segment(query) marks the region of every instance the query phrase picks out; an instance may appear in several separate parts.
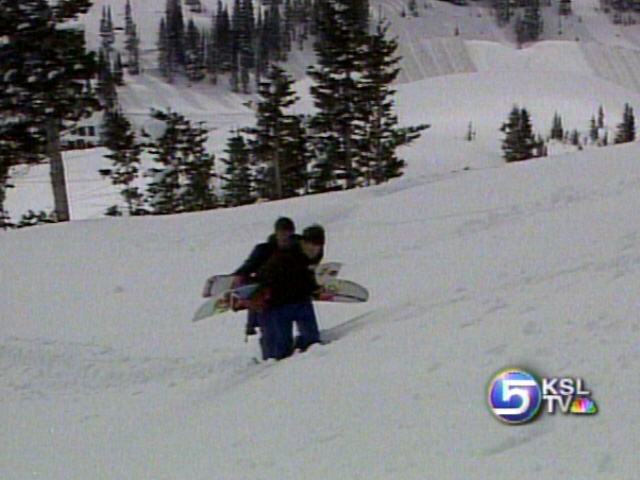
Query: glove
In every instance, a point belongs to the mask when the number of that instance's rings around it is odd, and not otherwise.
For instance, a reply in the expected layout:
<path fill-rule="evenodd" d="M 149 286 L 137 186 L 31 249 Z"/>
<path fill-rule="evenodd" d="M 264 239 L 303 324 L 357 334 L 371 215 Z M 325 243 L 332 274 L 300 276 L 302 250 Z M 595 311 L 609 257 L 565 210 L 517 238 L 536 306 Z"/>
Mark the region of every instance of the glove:
<path fill-rule="evenodd" d="M 241 300 L 237 295 L 232 292 L 228 292 L 227 299 L 228 297 L 228 302 L 232 311 L 235 312 L 242 309 Z"/>
<path fill-rule="evenodd" d="M 334 294 L 329 290 L 324 287 L 320 286 L 319 288 L 315 290 L 312 296 L 315 300 L 324 301 L 329 301 L 333 298 Z"/>
<path fill-rule="evenodd" d="M 267 288 L 266 288 L 259 291 L 249 299 L 247 301 L 248 308 L 255 311 L 259 312 L 263 312 L 268 306 L 271 291 Z"/>

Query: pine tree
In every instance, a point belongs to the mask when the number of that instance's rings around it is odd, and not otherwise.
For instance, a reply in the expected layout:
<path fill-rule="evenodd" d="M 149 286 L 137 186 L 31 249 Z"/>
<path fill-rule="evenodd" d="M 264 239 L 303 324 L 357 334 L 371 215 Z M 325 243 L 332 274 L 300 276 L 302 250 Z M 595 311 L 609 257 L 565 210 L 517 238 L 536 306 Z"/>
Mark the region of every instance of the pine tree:
<path fill-rule="evenodd" d="M 364 55 L 364 47 L 368 41 L 368 18 L 366 14 L 368 7 L 365 0 L 319 0 L 319 13 L 317 25 L 318 35 L 314 47 L 318 64 L 311 67 L 308 72 L 314 83 L 310 89 L 318 112 L 313 119 L 312 126 L 323 145 L 319 148 L 324 152 L 325 158 L 322 163 L 335 174 L 335 178 L 344 178 L 346 188 L 353 188 L 356 184 L 357 173 L 355 169 L 358 161 L 354 135 L 354 126 L 360 115 L 358 103 L 362 98 L 357 79 L 363 73 Z M 324 187 L 332 189 L 332 184 Z"/>
<path fill-rule="evenodd" d="M 578 130 L 574 129 L 571 133 L 570 137 L 570 141 L 571 145 L 582 148 L 581 147 L 580 138 L 580 134 Z"/>
<path fill-rule="evenodd" d="M 140 42 L 137 31 L 137 26 L 138 25 L 134 24 L 132 30 L 132 34 L 129 40 L 129 58 L 128 71 L 130 75 L 137 75 L 141 72 L 140 59 L 140 53 L 139 48 Z"/>
<path fill-rule="evenodd" d="M 312 33 L 313 27 L 316 21 L 314 13 L 315 9 L 314 5 L 318 2 L 313 3 L 309 0 L 299 0 L 298 14 L 300 27 L 300 32 L 298 35 L 298 46 L 301 51 L 304 47 L 304 43 Z"/>
<path fill-rule="evenodd" d="M 614 141 L 615 144 L 633 142 L 636 137 L 635 123 L 635 119 L 632 107 L 627 103 L 626 103 L 624 107 L 623 118 L 621 123 L 617 127 L 617 132 Z"/>
<path fill-rule="evenodd" d="M 250 70 L 248 69 L 243 61 L 243 55 L 241 52 L 240 61 L 240 72 L 239 83 L 241 87 L 241 92 L 245 94 L 251 93 L 250 84 Z"/>
<path fill-rule="evenodd" d="M 501 129 L 506 135 L 503 141 L 502 148 L 504 152 L 504 157 L 507 162 L 521 161 L 533 158 L 536 147 L 536 141 L 532 129 L 529 113 L 525 108 L 520 109 L 518 106 L 514 106 L 510 114 L 508 121 L 502 125 Z"/>
<path fill-rule="evenodd" d="M 106 53 L 107 58 L 111 61 L 111 55 L 113 51 L 113 45 L 115 41 L 115 34 L 110 7 L 103 7 L 101 20 L 100 23 L 100 27 L 101 47 Z"/>
<path fill-rule="evenodd" d="M 604 127 L 604 120 L 605 116 L 603 107 L 604 106 L 600 105 L 598 111 L 597 125 L 599 129 L 603 129 Z"/>
<path fill-rule="evenodd" d="M 158 42 L 158 65 L 161 75 L 171 83 L 175 69 L 172 59 L 171 48 L 167 31 L 166 19 L 162 18 L 160 22 Z"/>
<path fill-rule="evenodd" d="M 523 107 L 520 112 L 519 139 L 519 155 L 523 160 L 533 158 L 536 143 L 530 116 L 529 112 Z"/>
<path fill-rule="evenodd" d="M 210 30 L 206 37 L 206 70 L 210 77 L 211 84 L 217 84 L 218 78 L 218 54 L 216 42 L 215 25 L 215 17 Z"/>
<path fill-rule="evenodd" d="M 259 88 L 262 76 L 265 74 L 272 60 L 273 55 L 270 49 L 269 38 L 269 32 L 267 27 L 269 20 L 269 15 L 268 10 L 263 21 L 261 11 L 259 9 L 256 27 L 257 32 L 256 36 L 257 40 L 255 64 L 255 80 L 256 88 Z"/>
<path fill-rule="evenodd" d="M 519 44 L 537 40 L 542 32 L 543 26 L 539 0 L 528 0 L 525 5 L 524 13 L 523 17 L 518 19 L 515 28 Z"/>
<path fill-rule="evenodd" d="M 101 48 L 98 55 L 97 68 L 97 84 L 96 95 L 100 100 L 102 105 L 107 109 L 114 108 L 117 103 L 116 77 L 108 59 L 109 58 L 104 48 Z"/>
<path fill-rule="evenodd" d="M 289 121 L 285 123 L 284 138 L 280 141 L 281 151 L 280 157 L 282 161 L 281 166 L 281 170 L 283 197 L 286 198 L 309 193 L 308 182 L 308 166 L 311 160 L 309 148 L 308 132 L 303 116 L 298 115 L 289 117 Z"/>
<path fill-rule="evenodd" d="M 250 80 L 249 72 L 255 67 L 255 44 L 254 40 L 255 22 L 253 11 L 253 6 L 251 0 L 237 0 L 238 10 L 234 19 L 235 24 L 233 30 L 237 32 L 239 56 L 240 82 L 242 88 L 242 92 L 246 94 L 250 92 L 249 84 Z"/>
<path fill-rule="evenodd" d="M 126 0 L 125 9 L 125 35 L 128 36 L 132 34 L 133 27 L 134 25 L 131 5 L 130 0 Z"/>
<path fill-rule="evenodd" d="M 147 201 L 155 214 L 169 214 L 210 209 L 217 207 L 217 201 L 212 183 L 214 176 L 214 156 L 206 152 L 205 145 L 208 135 L 200 122 L 196 127 L 182 115 L 175 112 L 152 110 L 152 118 L 165 123 L 164 132 L 159 138 L 146 144 L 150 153 L 155 156 L 155 161 L 162 167 L 154 167 L 147 172 L 152 178 L 147 189 Z"/>
<path fill-rule="evenodd" d="M 252 186 L 253 181 L 250 166 L 250 150 L 244 138 L 240 132 L 236 131 L 227 141 L 227 148 L 225 152 L 229 156 L 220 159 L 226 166 L 225 173 L 222 178 L 224 182 L 222 188 L 224 192 L 225 204 L 229 206 L 237 206 L 252 203 L 255 199 Z"/>
<path fill-rule="evenodd" d="M 83 31 L 69 27 L 68 22 L 79 15 L 87 12 L 91 4 L 89 0 L 69 0 L 49 3 L 45 0 L 0 0 L 0 66 L 0 115 L 9 121 L 2 121 L 2 131 L 28 132 L 27 138 L 19 143 L 34 141 L 34 147 L 24 147 L 32 155 L 45 155 L 50 159 L 52 186 L 57 217 L 61 221 L 69 221 L 69 209 L 64 168 L 60 151 L 60 132 L 67 127 L 67 121 L 73 122 L 99 108 L 99 103 L 92 92 L 87 91 L 87 82 L 97 74 L 97 63 L 94 54 L 86 51 Z M 34 150 L 35 145 L 46 143 L 46 153 Z"/>
<path fill-rule="evenodd" d="M 137 27 L 133 20 L 132 11 L 130 0 L 127 0 L 125 7 L 125 48 L 127 52 L 127 70 L 130 75 L 138 75 L 140 72 L 139 49 L 139 43 L 140 43 L 137 32 Z"/>
<path fill-rule="evenodd" d="M 589 135 L 590 139 L 593 143 L 597 142 L 597 141 L 599 137 L 599 130 L 596 121 L 595 116 L 592 116 L 590 122 Z"/>
<path fill-rule="evenodd" d="M 294 82 L 282 68 L 272 64 L 264 80 L 260 85 L 258 93 L 261 98 L 257 104 L 256 127 L 244 129 L 253 137 L 250 142 L 251 153 L 256 162 L 264 165 L 268 165 L 273 177 L 273 182 L 266 191 L 268 198 L 277 199 L 294 195 L 296 190 L 301 187 L 300 182 L 290 178 L 292 173 L 294 176 L 304 168 L 304 134 L 301 128 L 300 121 L 295 115 L 286 114 L 284 110 L 294 104 L 298 99 L 292 87 Z M 287 184 L 288 188 L 283 187 Z"/>
<path fill-rule="evenodd" d="M 143 194 L 135 183 L 140 179 L 140 169 L 142 146 L 137 140 L 132 126 L 130 122 L 118 107 L 105 112 L 102 135 L 104 145 L 112 152 L 104 156 L 112 161 L 112 168 L 100 170 L 102 176 L 109 177 L 113 185 L 122 186 L 121 194 L 125 201 L 128 216 L 145 214 Z M 109 209 L 110 215 L 119 214 L 120 210 L 118 206 L 114 206 Z"/>
<path fill-rule="evenodd" d="M 232 30 L 231 45 L 231 54 L 230 61 L 231 59 L 230 70 L 230 84 L 232 92 L 236 93 L 240 93 L 240 87 L 239 44 L 236 32 Z"/>
<path fill-rule="evenodd" d="M 363 177 L 366 185 L 373 183 L 379 184 L 401 175 L 406 163 L 397 157 L 396 151 L 398 147 L 409 144 L 419 137 L 421 131 L 429 127 L 424 124 L 413 127 L 397 128 L 398 118 L 393 112 L 394 101 L 392 95 L 396 92 L 391 87 L 400 72 L 398 65 L 400 58 L 396 53 L 398 46 L 397 39 L 387 39 L 389 24 L 381 21 L 377 24 L 375 33 L 369 36 L 369 40 L 364 46 L 363 73 L 359 81 L 361 99 L 357 105 L 362 114 L 354 129 L 356 134 L 355 145 L 359 153 L 357 173 Z"/>
<path fill-rule="evenodd" d="M 231 16 L 231 70 L 230 69 L 231 74 L 230 83 L 232 92 L 236 93 L 240 93 L 241 75 L 241 55 L 243 30 L 243 26 L 241 20 L 241 4 L 240 0 L 234 0 L 233 10 Z"/>
<path fill-rule="evenodd" d="M 188 23 L 185 39 L 185 70 L 187 78 L 190 82 L 196 82 L 202 80 L 205 75 L 204 53 L 202 39 L 201 35 L 192 18 Z"/>
<path fill-rule="evenodd" d="M 166 19 L 166 31 L 168 47 L 168 52 L 170 64 L 176 68 L 185 66 L 185 46 L 184 42 L 185 30 L 182 8 L 180 0 L 167 0 L 165 17 Z"/>
<path fill-rule="evenodd" d="M 502 125 L 501 130 L 506 135 L 501 146 L 504 152 L 504 157 L 507 162 L 522 160 L 518 156 L 519 141 L 518 134 L 521 116 L 520 109 L 516 106 L 514 106 L 510 113 L 508 121 Z"/>
<path fill-rule="evenodd" d="M 512 16 L 512 3 L 508 0 L 490 0 L 495 13 L 498 25 L 502 26 L 508 24 Z"/>
<path fill-rule="evenodd" d="M 121 54 L 118 52 L 115 59 L 113 70 L 113 80 L 116 86 L 124 86 L 124 71 L 122 63 Z"/>
<path fill-rule="evenodd" d="M 216 50 L 217 66 L 218 72 L 227 72 L 231 71 L 232 45 L 231 25 L 227 7 L 219 0 L 217 10 L 215 17 L 215 28 L 213 32 L 213 41 Z"/>
<path fill-rule="evenodd" d="M 284 62 L 287 58 L 284 39 L 283 28 L 280 10 L 277 2 L 271 2 L 264 23 L 266 47 L 270 54 L 270 61 L 275 62 Z"/>
<path fill-rule="evenodd" d="M 295 28 L 296 14 L 291 0 L 285 0 L 284 4 L 283 27 L 283 39 L 284 49 L 287 53 L 291 52 L 293 43 L 295 40 Z"/>
<path fill-rule="evenodd" d="M 556 112 L 554 115 L 552 125 L 550 136 L 551 139 L 558 140 L 562 141 L 564 137 L 564 129 L 562 123 L 562 119 L 560 115 Z"/>
<path fill-rule="evenodd" d="M 472 121 L 471 120 L 468 124 L 467 133 L 465 139 L 470 142 L 474 140 L 475 136 L 475 134 Z"/>

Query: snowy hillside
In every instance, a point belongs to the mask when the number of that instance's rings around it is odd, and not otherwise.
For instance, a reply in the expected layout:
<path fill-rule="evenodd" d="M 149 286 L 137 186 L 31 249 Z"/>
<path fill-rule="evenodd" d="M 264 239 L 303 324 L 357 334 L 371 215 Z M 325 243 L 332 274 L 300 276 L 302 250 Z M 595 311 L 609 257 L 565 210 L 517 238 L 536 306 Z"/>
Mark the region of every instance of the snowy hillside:
<path fill-rule="evenodd" d="M 405 75 L 397 87 L 396 107 L 402 124 L 431 123 L 418 141 L 400 153 L 409 163 L 405 176 L 376 187 L 180 216 L 104 219 L 104 209 L 119 199 L 117 193 L 96 171 L 106 165 L 103 148 L 65 153 L 73 222 L 0 233 L 0 479 L 5 480 L 196 480 L 299 479 L 462 480 L 496 478 L 637 480 L 640 463 L 637 453 L 640 358 L 640 234 L 639 230 L 640 174 L 637 143 L 579 150 L 552 143 L 549 157 L 506 166 L 501 158 L 499 127 L 515 103 L 528 108 L 535 131 L 547 136 L 555 111 L 562 115 L 565 128 L 587 132 L 590 117 L 603 105 L 608 131 L 614 131 L 626 102 L 640 109 L 636 71 L 637 28 L 605 24 L 593 1 L 574 0 L 577 19 L 569 41 L 556 38 L 517 50 L 489 18 L 480 17 L 480 3 L 465 8 L 431 1 L 428 18 L 392 20 L 405 50 Z M 370 302 L 356 305 L 316 304 L 325 344 L 281 362 L 254 363 L 259 350 L 255 336 L 244 342 L 244 313 L 229 313 L 197 323 L 190 322 L 206 277 L 235 269 L 281 214 L 293 217 L 299 229 L 318 221 L 329 232 L 325 258 L 345 263 L 341 275 L 369 287 Z M 595 416 L 545 415 L 531 424 L 514 427 L 499 422 L 488 409 L 487 391 L 491 377 L 506 367 L 521 367 L 542 375 L 583 377 L 600 411 Z M 118 92 L 126 111 L 137 124 L 146 126 L 148 109 L 169 106 L 212 127 L 209 147 L 219 155 L 230 128 L 249 124 L 254 116 L 240 97 L 221 87 L 165 85 L 150 70 Z M 6 206 L 14 219 L 29 209 L 51 209 L 48 166 L 16 169 Z M 132 0 L 136 22 L 155 26 L 163 5 L 149 0 Z M 300 76 L 298 110 L 310 111 L 309 80 Z M 384 2 L 383 13 L 399 11 L 402 2 Z M 142 38 L 151 63 L 154 36 Z M 88 15 L 97 27 L 103 0 Z M 465 139 L 470 122 L 476 135 L 472 142 Z M 301 54 L 291 67 L 303 72 Z M 460 24 L 460 38 L 446 33 Z"/>
<path fill-rule="evenodd" d="M 178 217 L 86 221 L 1 234 L 0 268 L 3 272 L 0 359 L 0 462 L 3 480 L 43 479 L 60 480 L 165 478 L 169 479 L 328 478 L 429 479 L 491 478 L 498 467 L 506 477 L 635 479 L 638 466 L 635 442 L 639 426 L 635 410 L 639 361 L 637 320 L 640 254 L 637 219 L 640 185 L 636 144 L 534 161 L 500 168 L 410 177 L 375 188 Z M 255 339 L 243 343 L 243 315 L 233 313 L 196 324 L 190 322 L 204 277 L 234 268 L 281 214 L 291 215 L 301 227 L 317 220 L 329 231 L 328 258 L 345 262 L 343 275 L 370 287 L 371 301 L 362 305 L 318 305 L 319 318 L 325 338 L 333 342 L 279 363 L 251 364 L 258 350 Z M 516 365 L 551 375 L 583 376 L 601 411 L 594 417 L 543 416 L 537 423 L 516 428 L 499 424 L 485 403 L 487 382 L 499 369 Z"/>

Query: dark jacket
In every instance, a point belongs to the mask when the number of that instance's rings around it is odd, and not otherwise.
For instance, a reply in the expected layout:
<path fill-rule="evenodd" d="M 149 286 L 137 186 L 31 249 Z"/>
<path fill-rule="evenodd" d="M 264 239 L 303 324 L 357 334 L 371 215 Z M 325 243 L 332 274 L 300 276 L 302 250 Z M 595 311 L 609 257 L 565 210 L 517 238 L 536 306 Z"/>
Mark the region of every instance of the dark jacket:
<path fill-rule="evenodd" d="M 276 251 L 259 271 L 256 278 L 261 286 L 260 290 L 267 294 L 266 305 L 271 308 L 278 307 L 284 305 L 301 303 L 310 300 L 312 296 L 319 288 L 313 271 L 309 268 L 311 264 L 310 260 L 301 250 L 297 243 L 291 249 Z"/>
<path fill-rule="evenodd" d="M 276 238 L 274 234 L 273 234 L 268 237 L 267 242 L 261 243 L 255 246 L 249 256 L 245 261 L 233 274 L 243 276 L 245 283 L 252 279 L 267 261 L 278 249 Z"/>
<path fill-rule="evenodd" d="M 266 263 L 274 253 L 281 251 L 278 247 L 275 234 L 271 234 L 266 242 L 256 245 L 249 256 L 245 261 L 233 274 L 242 276 L 245 284 L 253 280 L 258 272 Z M 323 257 L 323 249 L 317 258 L 308 261 L 308 265 L 319 264 Z M 293 245 L 299 249 L 299 245 L 302 239 L 300 235 L 295 234 L 293 240 Z"/>

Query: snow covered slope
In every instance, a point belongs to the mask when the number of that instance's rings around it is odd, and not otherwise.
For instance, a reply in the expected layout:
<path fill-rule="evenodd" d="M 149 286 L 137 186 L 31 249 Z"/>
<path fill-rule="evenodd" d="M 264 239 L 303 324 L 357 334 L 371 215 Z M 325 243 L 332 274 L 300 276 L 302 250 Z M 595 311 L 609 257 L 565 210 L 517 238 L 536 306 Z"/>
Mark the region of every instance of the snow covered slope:
<path fill-rule="evenodd" d="M 634 413 L 640 360 L 637 313 L 640 282 L 640 243 L 636 221 L 640 190 L 636 145 L 600 149 L 499 168 L 426 176 L 411 176 L 374 188 L 177 217 L 87 221 L 0 234 L 0 268 L 3 273 L 0 348 L 0 459 L 3 479 L 45 478 L 51 480 L 166 478 L 170 479 L 325 478 L 427 479 L 489 478 L 498 467 L 503 475 L 525 477 L 634 479 L 638 468 L 635 441 L 640 426 Z M 251 364 L 258 350 L 255 340 L 243 343 L 243 314 L 229 314 L 194 325 L 190 321 L 204 279 L 212 273 L 230 271 L 269 230 L 276 216 L 291 215 L 300 227 L 319 221 L 329 231 L 328 258 L 345 262 L 343 275 L 369 286 L 372 300 L 364 305 L 318 305 L 323 335 L 333 342 L 279 363 Z M 486 407 L 486 384 L 496 371 L 507 366 L 527 367 L 547 375 L 583 376 L 601 411 L 594 417 L 545 416 L 534 424 L 516 428 L 499 424 Z"/>
<path fill-rule="evenodd" d="M 494 38 L 462 38 L 472 69 L 443 76 L 420 75 L 420 63 L 398 88 L 396 105 L 403 124 L 432 123 L 417 142 L 400 153 L 410 162 L 405 176 L 378 187 L 173 217 L 99 219 L 116 193 L 96 172 L 104 163 L 101 149 L 66 154 L 74 222 L 0 233 L 0 476 L 2 480 L 279 479 L 467 479 L 479 478 L 636 479 L 640 463 L 637 456 L 639 348 L 640 264 L 638 145 L 596 147 L 513 165 L 502 163 L 499 128 L 514 103 L 529 108 L 536 131 L 547 134 L 555 110 L 562 114 L 565 128 L 587 131 L 589 118 L 603 105 L 609 130 L 619 123 L 625 101 L 637 108 L 640 99 L 633 86 L 606 76 L 615 69 L 592 62 L 602 50 L 554 40 L 516 51 L 494 33 Z M 258 341 L 243 342 L 244 315 L 231 313 L 196 324 L 190 323 L 205 277 L 236 268 L 255 243 L 266 237 L 278 215 L 290 215 L 300 228 L 317 221 L 328 230 L 327 258 L 345 263 L 341 275 L 368 286 L 372 297 L 366 305 L 317 305 L 323 336 L 329 343 L 281 362 L 253 363 Z M 542 375 L 583 377 L 601 411 L 593 417 L 546 415 L 528 426 L 510 427 L 495 420 L 486 401 L 489 379 L 506 366 L 527 368 Z M 252 121 L 243 99 L 218 89 L 160 85 L 151 73 L 120 91 L 128 110 L 141 124 L 148 107 L 168 105 L 213 127 L 210 148 L 221 152 L 228 129 Z M 18 172 L 7 204 L 14 217 L 30 208 L 51 208 L 46 166 Z M 585 8 L 582 25 L 600 42 L 609 34 L 585 14 L 594 5 L 576 0 L 576 8 Z M 459 39 L 439 40 L 426 34 L 414 43 L 461 53 Z M 301 110 L 312 109 L 307 80 L 300 80 Z M 473 11 L 434 2 L 433 10 Z M 162 7 L 139 0 L 133 12 Z M 476 134 L 473 142 L 464 139 L 470 121 Z M 625 37 L 610 36 L 633 46 L 629 29 Z"/>

